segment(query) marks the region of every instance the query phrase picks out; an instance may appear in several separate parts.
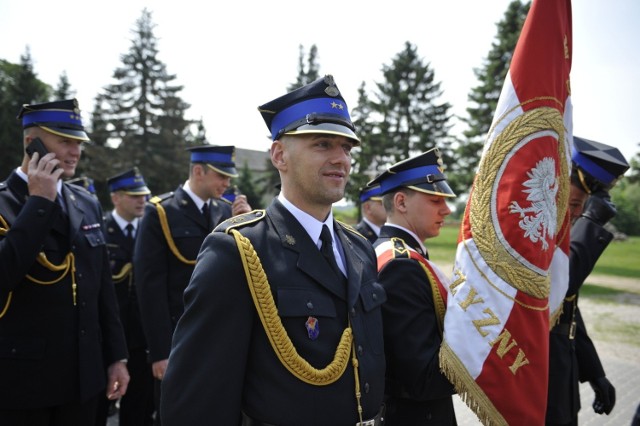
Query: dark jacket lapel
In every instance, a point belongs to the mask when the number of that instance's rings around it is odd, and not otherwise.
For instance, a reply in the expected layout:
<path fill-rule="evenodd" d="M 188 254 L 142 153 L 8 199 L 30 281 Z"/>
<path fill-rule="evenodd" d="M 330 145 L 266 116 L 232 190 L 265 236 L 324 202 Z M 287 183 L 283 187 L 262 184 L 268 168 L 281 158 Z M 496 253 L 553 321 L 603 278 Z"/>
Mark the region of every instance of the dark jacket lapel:
<path fill-rule="evenodd" d="M 311 239 L 306 231 L 293 215 L 276 199 L 272 203 L 267 210 L 267 214 L 271 220 L 284 248 L 296 252 L 298 257 L 297 267 L 339 298 L 345 300 L 347 293 L 342 281 L 335 278 L 335 274 L 331 273 L 325 260 L 316 245 Z"/>
<path fill-rule="evenodd" d="M 345 265 L 347 269 L 348 281 L 348 306 L 350 307 L 354 306 L 360 291 L 364 261 L 353 247 L 353 244 L 348 234 L 338 223 L 337 225 L 334 220 L 334 228 L 342 246 L 345 259 Z"/>

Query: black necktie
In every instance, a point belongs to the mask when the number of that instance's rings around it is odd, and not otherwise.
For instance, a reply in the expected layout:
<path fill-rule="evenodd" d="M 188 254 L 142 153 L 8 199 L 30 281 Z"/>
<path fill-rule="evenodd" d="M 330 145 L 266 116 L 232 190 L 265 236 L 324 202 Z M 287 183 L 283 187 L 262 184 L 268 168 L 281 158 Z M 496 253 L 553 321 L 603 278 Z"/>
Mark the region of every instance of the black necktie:
<path fill-rule="evenodd" d="M 336 274 L 340 277 L 344 276 L 339 268 L 334 255 L 333 250 L 332 239 L 330 231 L 327 225 L 325 224 L 322 229 L 320 236 L 321 242 L 322 240 L 321 252 Z"/>
<path fill-rule="evenodd" d="M 210 229 L 210 220 L 209 207 L 209 203 L 207 202 L 205 202 L 202 207 L 202 213 L 205 219 L 205 224 L 206 222 L 207 229 Z"/>
<path fill-rule="evenodd" d="M 128 223 L 125 228 L 126 230 L 125 237 L 126 235 L 127 239 L 132 241 L 134 239 L 133 232 L 134 228 L 132 224 L 133 223 Z"/>

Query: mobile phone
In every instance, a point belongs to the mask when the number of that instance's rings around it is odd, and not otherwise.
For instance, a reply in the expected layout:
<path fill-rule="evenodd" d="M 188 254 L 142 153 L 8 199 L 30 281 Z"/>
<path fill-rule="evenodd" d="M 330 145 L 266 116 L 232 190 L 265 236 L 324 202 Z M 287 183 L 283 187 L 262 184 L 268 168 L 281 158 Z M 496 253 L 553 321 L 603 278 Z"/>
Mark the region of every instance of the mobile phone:
<path fill-rule="evenodd" d="M 36 151 L 39 155 L 39 161 L 45 155 L 49 152 L 46 148 L 44 144 L 41 139 L 36 137 L 31 142 L 25 149 L 26 152 L 31 158 Z M 55 170 L 59 167 L 57 166 L 52 170 Z"/>

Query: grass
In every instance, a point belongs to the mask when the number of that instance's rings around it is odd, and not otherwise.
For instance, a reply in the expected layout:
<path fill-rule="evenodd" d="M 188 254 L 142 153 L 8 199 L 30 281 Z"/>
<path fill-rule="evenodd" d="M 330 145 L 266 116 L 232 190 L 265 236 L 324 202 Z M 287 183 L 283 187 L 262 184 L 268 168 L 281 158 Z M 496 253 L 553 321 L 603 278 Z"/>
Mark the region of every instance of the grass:
<path fill-rule="evenodd" d="M 612 241 L 601 256 L 596 265 L 593 272 L 595 274 L 635 278 L 640 279 L 640 237 L 630 237 L 625 241 Z M 454 261 L 459 230 L 459 224 L 455 223 L 443 227 L 439 236 L 426 241 L 430 259 L 436 263 L 445 264 L 452 264 Z"/>

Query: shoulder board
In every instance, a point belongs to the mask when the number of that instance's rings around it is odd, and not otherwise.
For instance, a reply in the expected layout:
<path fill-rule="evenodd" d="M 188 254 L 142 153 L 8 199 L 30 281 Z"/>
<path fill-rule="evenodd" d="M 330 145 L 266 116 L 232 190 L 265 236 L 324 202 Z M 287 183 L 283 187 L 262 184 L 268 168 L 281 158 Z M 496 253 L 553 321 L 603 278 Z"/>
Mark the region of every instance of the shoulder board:
<path fill-rule="evenodd" d="M 396 237 L 391 238 L 391 242 L 393 246 L 393 250 L 394 258 L 410 258 L 410 248 L 408 247 L 403 239 Z"/>
<path fill-rule="evenodd" d="M 0 190 L 6 190 L 8 187 L 6 181 L 2 182 L 0 182 Z"/>
<path fill-rule="evenodd" d="M 251 212 L 235 216 L 228 219 L 219 224 L 214 230 L 214 232 L 223 232 L 228 233 L 232 229 L 239 228 L 247 225 L 253 223 L 260 221 L 266 217 L 266 210 L 253 210 Z"/>
<path fill-rule="evenodd" d="M 66 187 L 72 191 L 76 190 L 87 195 L 93 196 L 93 194 L 84 187 L 79 185 L 66 184 Z"/>
<path fill-rule="evenodd" d="M 162 202 L 174 196 L 174 192 L 173 191 L 160 195 L 154 196 L 148 201 L 153 204 L 157 204 Z"/>
<path fill-rule="evenodd" d="M 367 240 L 367 238 L 356 230 L 354 227 L 348 224 L 343 222 L 336 219 L 336 222 L 341 226 L 347 231 L 360 237 L 366 240 Z"/>
<path fill-rule="evenodd" d="M 216 200 L 219 201 L 220 201 L 225 203 L 229 205 L 232 205 L 233 203 L 227 199 L 223 197 L 220 198 Z"/>

